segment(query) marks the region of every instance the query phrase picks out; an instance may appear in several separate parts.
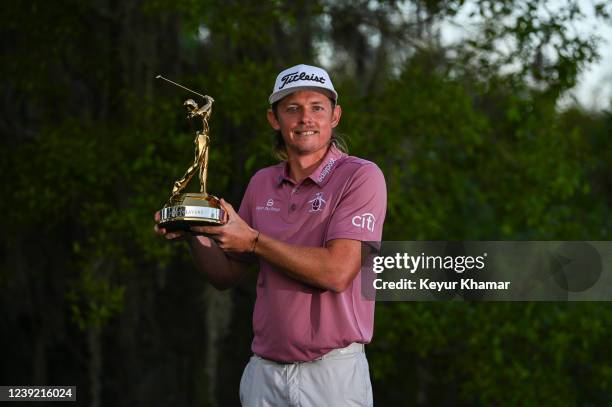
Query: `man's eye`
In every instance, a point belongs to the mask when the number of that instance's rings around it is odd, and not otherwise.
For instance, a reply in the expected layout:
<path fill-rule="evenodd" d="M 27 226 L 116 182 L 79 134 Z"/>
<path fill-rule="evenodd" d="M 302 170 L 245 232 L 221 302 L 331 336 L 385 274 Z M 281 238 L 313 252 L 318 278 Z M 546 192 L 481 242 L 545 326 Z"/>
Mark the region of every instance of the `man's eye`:
<path fill-rule="evenodd" d="M 324 110 L 323 106 L 314 106 L 313 109 L 315 111 L 322 111 Z"/>
<path fill-rule="evenodd" d="M 295 106 L 290 106 L 286 108 L 286 111 L 289 112 L 295 112 L 299 109 Z"/>

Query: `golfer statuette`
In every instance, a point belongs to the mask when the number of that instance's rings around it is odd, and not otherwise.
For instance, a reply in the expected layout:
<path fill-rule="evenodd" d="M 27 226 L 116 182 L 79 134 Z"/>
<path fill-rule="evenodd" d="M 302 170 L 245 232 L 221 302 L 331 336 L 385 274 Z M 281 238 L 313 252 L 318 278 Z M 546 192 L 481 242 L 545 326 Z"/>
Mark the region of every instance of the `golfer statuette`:
<path fill-rule="evenodd" d="M 202 120 L 202 130 L 196 131 L 195 144 L 195 156 L 193 164 L 188 168 L 182 178 L 174 182 L 171 196 L 160 212 L 160 226 L 169 231 L 180 230 L 189 230 L 190 226 L 215 225 L 221 225 L 225 223 L 225 213 L 221 207 L 219 198 L 207 193 L 206 186 L 208 165 L 209 135 L 209 128 L 208 121 L 210 117 L 214 100 L 209 95 L 203 95 L 159 75 L 155 78 L 162 79 L 197 95 L 204 99 L 204 105 L 200 107 L 193 99 L 189 99 L 184 102 L 188 112 L 188 118 Z M 182 193 L 193 177 L 197 170 L 200 182 L 200 193 Z"/>

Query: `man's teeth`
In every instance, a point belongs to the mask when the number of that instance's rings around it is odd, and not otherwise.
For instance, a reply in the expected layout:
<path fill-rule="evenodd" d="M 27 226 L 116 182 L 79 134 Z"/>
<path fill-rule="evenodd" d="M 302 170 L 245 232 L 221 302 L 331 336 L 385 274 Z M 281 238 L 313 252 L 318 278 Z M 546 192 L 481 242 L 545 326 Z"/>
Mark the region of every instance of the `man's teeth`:
<path fill-rule="evenodd" d="M 307 136 L 309 135 L 313 135 L 317 132 L 313 131 L 302 131 L 298 132 L 298 134 Z"/>

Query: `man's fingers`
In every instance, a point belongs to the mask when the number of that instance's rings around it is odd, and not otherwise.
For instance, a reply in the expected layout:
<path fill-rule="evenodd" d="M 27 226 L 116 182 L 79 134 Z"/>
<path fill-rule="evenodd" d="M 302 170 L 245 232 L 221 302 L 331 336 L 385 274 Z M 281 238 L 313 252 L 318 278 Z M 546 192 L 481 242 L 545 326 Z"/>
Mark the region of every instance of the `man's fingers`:
<path fill-rule="evenodd" d="M 155 233 L 163 235 L 167 234 L 166 233 L 166 229 L 164 228 L 159 227 L 156 223 L 154 226 L 154 229 Z"/>
<path fill-rule="evenodd" d="M 180 230 L 169 232 L 164 228 L 158 226 L 160 225 L 156 224 L 155 224 L 153 228 L 155 233 L 162 236 L 166 239 L 169 240 L 173 240 L 186 237 L 185 236 L 185 232 L 181 230 Z"/>
<path fill-rule="evenodd" d="M 188 233 L 182 230 L 175 230 L 173 231 L 164 233 L 164 237 L 168 240 L 176 240 L 185 238 L 187 234 Z"/>
<path fill-rule="evenodd" d="M 231 216 L 236 214 L 236 213 L 232 205 L 226 201 L 222 198 L 221 198 L 220 202 L 225 211 L 227 212 L 230 217 L 233 217 Z"/>
<path fill-rule="evenodd" d="M 161 218 L 160 211 L 157 211 L 154 216 L 155 222 L 158 223 L 159 223 L 159 222 Z"/>
<path fill-rule="evenodd" d="M 192 226 L 190 229 L 192 232 L 201 233 L 208 235 L 217 235 L 221 232 L 218 227 L 212 226 Z"/>

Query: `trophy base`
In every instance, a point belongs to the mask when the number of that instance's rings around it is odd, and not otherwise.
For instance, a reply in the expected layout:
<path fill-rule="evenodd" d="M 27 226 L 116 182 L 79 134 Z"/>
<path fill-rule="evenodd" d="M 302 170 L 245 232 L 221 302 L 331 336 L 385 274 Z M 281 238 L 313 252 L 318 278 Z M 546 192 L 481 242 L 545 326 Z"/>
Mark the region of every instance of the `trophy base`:
<path fill-rule="evenodd" d="M 160 214 L 160 219 L 159 226 L 169 231 L 176 231 L 178 230 L 189 231 L 191 226 L 217 226 L 225 224 L 225 212 L 221 207 L 219 199 L 211 195 L 199 193 L 185 193 L 172 200 L 161 209 Z"/>

